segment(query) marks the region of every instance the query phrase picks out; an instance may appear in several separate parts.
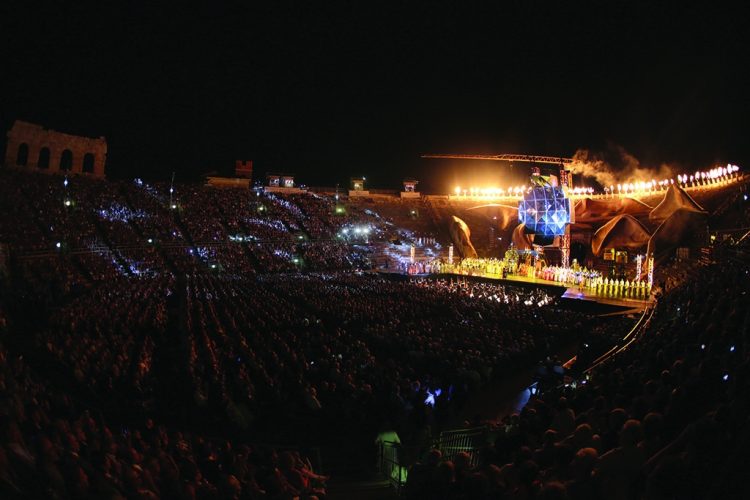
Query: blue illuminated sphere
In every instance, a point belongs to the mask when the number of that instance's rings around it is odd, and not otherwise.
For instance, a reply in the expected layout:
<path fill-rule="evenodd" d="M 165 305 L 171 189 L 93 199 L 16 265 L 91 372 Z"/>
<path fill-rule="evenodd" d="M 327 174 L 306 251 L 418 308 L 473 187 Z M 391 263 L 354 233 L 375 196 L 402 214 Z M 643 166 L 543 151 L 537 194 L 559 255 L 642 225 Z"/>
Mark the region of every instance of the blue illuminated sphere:
<path fill-rule="evenodd" d="M 571 222 L 570 201 L 565 195 L 561 188 L 549 186 L 533 188 L 519 203 L 518 209 L 519 215 L 519 222 L 524 224 L 527 232 L 548 236 L 557 236 L 565 234 L 565 226 Z"/>

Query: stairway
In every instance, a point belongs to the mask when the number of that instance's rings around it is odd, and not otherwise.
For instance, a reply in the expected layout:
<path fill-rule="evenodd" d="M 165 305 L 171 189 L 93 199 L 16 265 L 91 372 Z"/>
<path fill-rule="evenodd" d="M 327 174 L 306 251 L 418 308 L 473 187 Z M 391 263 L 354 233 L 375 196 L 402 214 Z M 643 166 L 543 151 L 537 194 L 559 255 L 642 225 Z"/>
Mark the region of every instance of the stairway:
<path fill-rule="evenodd" d="M 399 498 L 398 492 L 388 479 L 378 471 L 375 463 L 374 450 L 368 447 L 369 440 L 358 439 L 343 434 L 339 436 L 331 436 L 327 444 L 320 447 L 321 460 L 323 465 L 322 471 L 331 477 L 327 482 L 327 500 L 390 500 Z"/>

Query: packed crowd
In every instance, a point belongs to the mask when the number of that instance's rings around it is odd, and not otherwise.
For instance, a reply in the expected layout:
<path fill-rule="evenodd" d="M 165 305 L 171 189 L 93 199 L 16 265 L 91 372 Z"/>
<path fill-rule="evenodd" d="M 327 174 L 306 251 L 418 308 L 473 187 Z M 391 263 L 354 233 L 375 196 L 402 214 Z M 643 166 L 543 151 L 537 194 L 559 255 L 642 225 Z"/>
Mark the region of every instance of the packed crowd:
<path fill-rule="evenodd" d="M 561 387 L 531 398 L 521 413 L 506 417 L 493 444 L 481 450 L 477 466 L 465 452 L 445 457 L 437 450 L 430 451 L 409 472 L 407 490 L 409 498 L 487 499 L 502 498 L 584 499 L 745 498 L 748 494 L 741 457 L 748 443 L 749 364 L 748 335 L 750 316 L 748 305 L 748 266 L 740 264 L 719 264 L 704 268 L 660 299 L 653 317 L 641 338 L 626 350 L 600 366 L 577 386 Z"/>
<path fill-rule="evenodd" d="M 162 408 L 188 405 L 193 416 L 187 423 L 190 429 L 216 429 L 205 424 L 217 423 L 236 435 L 253 436 L 252 427 L 281 429 L 290 414 L 313 428 L 316 422 L 328 422 L 340 432 L 348 426 L 366 434 L 388 420 L 406 437 L 423 435 L 425 425 L 435 428 L 476 387 L 572 334 L 586 318 L 573 315 L 567 329 L 553 329 L 555 313 L 553 297 L 533 289 L 440 280 L 395 281 L 350 274 L 265 274 L 256 278 L 208 273 L 189 274 L 180 279 L 169 274 L 122 277 L 115 281 L 56 291 L 59 298 L 44 306 L 35 299 L 49 293 L 43 276 L 55 274 L 55 267 L 41 272 L 37 264 L 27 264 L 39 275 L 39 281 L 27 281 L 8 305 L 16 314 L 16 328 L 39 328 L 34 333 L 35 354 L 57 362 L 65 380 L 119 415 L 118 408 L 128 408 L 129 415 L 171 416 Z M 230 442 L 217 441 L 169 430 L 165 425 L 121 423 L 110 415 L 91 418 L 49 374 L 42 383 L 17 354 L 7 364 L 3 387 L 21 392 L 5 395 L 5 440 L 0 447 L 9 459 L 0 468 L 10 498 L 40 495 L 56 498 L 88 497 L 253 498 L 321 498 L 324 483 L 305 462 L 292 455 L 276 456 Z M 432 418 L 426 395 L 442 387 Z M 79 267 L 61 260 L 60 266 Z M 13 376 L 20 386 L 8 384 Z"/>
<path fill-rule="evenodd" d="M 560 387 L 533 397 L 521 413 L 505 419 L 493 444 L 480 452 L 480 459 L 430 450 L 430 437 L 455 418 L 472 390 L 532 363 L 587 331 L 603 338 L 615 334 L 585 314 L 561 310 L 556 298 L 541 290 L 455 279 L 385 279 L 352 272 L 368 261 L 368 248 L 341 243 L 335 236 L 341 224 L 369 224 L 385 235 L 389 224 L 377 216 L 353 209 L 337 215 L 333 200 L 309 195 L 284 196 L 197 187 L 105 182 L 3 171 L 0 186 L 0 241 L 8 242 L 14 254 L 0 305 L 0 333 L 7 338 L 0 351 L 0 496 L 4 498 L 324 498 L 325 481 L 300 454 L 244 444 L 286 435 L 293 440 L 331 429 L 368 435 L 387 424 L 407 443 L 426 448 L 427 454 L 410 470 L 406 493 L 413 498 L 485 499 L 496 498 L 738 498 L 731 479 L 742 474 L 740 457 L 747 439 L 748 269 L 738 264 L 707 267 L 668 288 L 642 338 L 573 387 Z M 106 415 L 96 410 L 98 403 L 115 411 Z"/>
<path fill-rule="evenodd" d="M 373 228 L 371 240 L 386 240 L 388 222 L 373 212 L 352 207 L 339 213 L 334 199 L 313 194 L 278 195 L 257 190 L 216 188 L 194 184 L 147 183 L 139 179 L 132 181 L 107 181 L 80 177 L 34 174 L 2 168 L 0 172 L 0 241 L 8 245 L 15 256 L 62 253 L 87 255 L 89 260 L 98 260 L 99 272 L 107 267 L 111 277 L 117 274 L 138 275 L 167 269 L 173 272 L 197 272 L 206 269 L 217 269 L 238 274 L 293 271 L 301 267 L 312 269 L 348 269 L 370 265 L 367 252 L 351 251 L 351 243 L 338 235 L 340 227 L 366 225 Z"/>
<path fill-rule="evenodd" d="M 7 313 L 19 335 L 15 349 L 34 356 L 46 393 L 53 398 L 73 387 L 86 401 L 80 408 L 109 408 L 111 413 L 92 422 L 67 408 L 61 416 L 51 404 L 41 419 L 77 430 L 78 450 L 47 428 L 43 429 L 55 450 L 39 449 L 39 429 L 22 437 L 26 464 L 12 462 L 6 469 L 12 490 L 25 494 L 43 492 L 53 497 L 100 496 L 105 489 L 129 497 L 156 495 L 178 496 L 225 496 L 224 488 L 242 488 L 244 497 L 285 498 L 306 489 L 309 497 L 322 496 L 304 471 L 288 492 L 274 497 L 270 476 L 220 474 L 205 472 L 175 484 L 171 466 L 163 463 L 166 443 L 132 442 L 142 416 L 180 424 L 194 431 L 264 440 L 282 437 L 294 441 L 298 435 L 288 431 L 303 422 L 308 427 L 366 434 L 389 420 L 406 436 L 421 435 L 425 426 L 437 427 L 456 412 L 472 389 L 511 370 L 570 335 L 586 317 L 577 315 L 565 331 L 552 331 L 554 309 L 538 307 L 538 301 L 555 302 L 533 290 L 434 281 L 404 282 L 359 275 L 350 271 L 365 266 L 371 251 L 366 244 L 339 242 L 340 228 L 372 227 L 372 239 L 383 238 L 392 225 L 373 212 L 355 207 L 338 214 L 331 200 L 315 195 L 281 196 L 255 192 L 129 182 L 120 183 L 3 171 L 3 202 L 15 206 L 15 217 L 0 219 L 0 234 L 12 250 L 11 273 L 6 279 L 14 293 L 3 299 L 3 324 Z M 137 449 L 111 458 L 101 443 L 120 419 L 131 434 L 114 437 L 117 447 Z M 84 433 L 94 450 L 108 459 L 91 458 L 80 450 Z M 431 406 L 425 403 L 427 392 L 443 389 L 443 396 Z M 24 432 L 28 425 L 23 416 L 8 412 Z M 296 465 L 280 462 L 275 475 L 292 470 Z M 223 453 L 223 449 L 196 450 L 214 457 Z M 50 474 L 49 482 L 32 482 L 40 474 Z M 286 273 L 304 268 L 323 274 Z M 154 464 L 170 478 L 157 479 Z M 15 441 L 6 441 L 5 450 L 15 450 Z M 13 230 L 18 226 L 35 228 L 27 232 Z"/>
<path fill-rule="evenodd" d="M 324 498 L 327 477 L 314 472 L 309 460 L 295 450 L 283 450 L 209 438 L 198 434 L 174 430 L 146 419 L 138 425 L 121 425 L 87 409 L 49 381 L 39 378 L 21 356 L 13 355 L 0 344 L 0 497 L 5 499 L 36 498 L 61 499 L 147 499 L 160 498 L 191 499 L 198 498 L 259 499 Z"/>
<path fill-rule="evenodd" d="M 166 406 L 177 407 L 186 402 L 206 410 L 200 424 L 230 422 L 237 429 L 251 432 L 256 422 L 279 421 L 278 415 L 320 416 L 323 421 L 357 421 L 376 426 L 387 417 L 407 434 L 416 430 L 407 421 L 414 409 L 423 410 L 426 389 L 440 389 L 445 393 L 442 420 L 451 417 L 471 390 L 512 370 L 562 342 L 569 342 L 589 317 L 567 311 L 568 325 L 556 328 L 557 298 L 541 291 L 500 285 L 439 280 L 398 281 L 346 273 L 318 274 L 269 274 L 248 277 L 199 273 L 176 279 L 170 275 L 123 278 L 65 296 L 64 304 L 53 307 L 35 335 L 36 345 L 65 367 L 76 382 L 107 398 L 113 396 L 116 404 L 155 412 Z M 179 377 L 178 390 L 169 390 Z"/>

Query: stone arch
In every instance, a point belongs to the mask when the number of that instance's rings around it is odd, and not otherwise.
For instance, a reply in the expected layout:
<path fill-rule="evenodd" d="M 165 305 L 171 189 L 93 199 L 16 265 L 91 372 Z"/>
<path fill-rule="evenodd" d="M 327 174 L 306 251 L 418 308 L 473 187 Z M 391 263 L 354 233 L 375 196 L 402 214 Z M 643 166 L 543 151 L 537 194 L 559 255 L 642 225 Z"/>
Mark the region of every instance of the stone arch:
<path fill-rule="evenodd" d="M 95 158 L 94 154 L 90 153 L 86 153 L 83 158 L 82 165 L 82 173 L 94 173 Z"/>
<path fill-rule="evenodd" d="M 7 134 L 7 140 L 4 157 L 0 159 L 0 164 L 11 165 L 18 165 L 20 159 L 23 164 L 23 158 L 19 156 L 19 149 L 23 143 L 28 146 L 27 165 L 44 169 L 52 169 L 80 173 L 84 172 L 84 162 L 86 166 L 86 173 L 94 176 L 101 177 L 105 176 L 105 167 L 107 152 L 107 143 L 104 137 L 90 137 L 78 136 L 52 130 L 37 124 L 16 120 Z M 91 160 L 83 158 L 88 152 L 93 156 L 93 169 L 90 165 Z"/>
<path fill-rule="evenodd" d="M 71 149 L 65 149 L 62 153 L 60 159 L 59 170 L 64 171 L 68 171 L 72 170 L 73 160 L 73 155 Z"/>
<path fill-rule="evenodd" d="M 16 165 L 21 166 L 25 166 L 28 164 L 29 150 L 28 144 L 24 143 L 21 143 L 18 148 L 16 160 Z"/>
<path fill-rule="evenodd" d="M 50 165 L 50 150 L 47 146 L 40 148 L 38 160 L 37 164 L 38 168 L 44 169 L 48 169 Z"/>

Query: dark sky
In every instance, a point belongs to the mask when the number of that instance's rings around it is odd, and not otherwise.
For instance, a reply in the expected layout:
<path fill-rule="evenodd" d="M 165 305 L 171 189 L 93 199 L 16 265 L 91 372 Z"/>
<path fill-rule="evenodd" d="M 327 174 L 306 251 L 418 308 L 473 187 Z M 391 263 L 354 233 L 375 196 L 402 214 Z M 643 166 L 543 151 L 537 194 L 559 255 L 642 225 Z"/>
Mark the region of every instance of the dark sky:
<path fill-rule="evenodd" d="M 36 2 L 11 0 L 0 3 L 0 127 L 6 131 L 15 119 L 27 119 L 63 131 L 109 138 L 108 173 L 112 176 L 167 176 L 173 169 L 181 180 L 212 169 L 230 171 L 234 159 L 254 159 L 257 175 L 269 170 L 296 172 L 298 180 L 314 186 L 347 182 L 350 175 L 363 174 L 380 187 L 395 187 L 404 176 L 416 175 L 429 190 L 443 191 L 462 175 L 454 170 L 482 166 L 421 160 L 420 152 L 500 153 L 519 152 L 571 156 L 579 147 L 602 152 L 616 143 L 647 164 L 676 163 L 693 168 L 729 161 L 750 166 L 748 55 L 748 8 L 664 2 L 487 2 L 480 8 L 466 2 L 266 2 L 267 7 L 250 8 L 257 2 L 207 3 L 199 10 L 188 10 L 183 3 L 161 8 L 154 2 Z"/>

